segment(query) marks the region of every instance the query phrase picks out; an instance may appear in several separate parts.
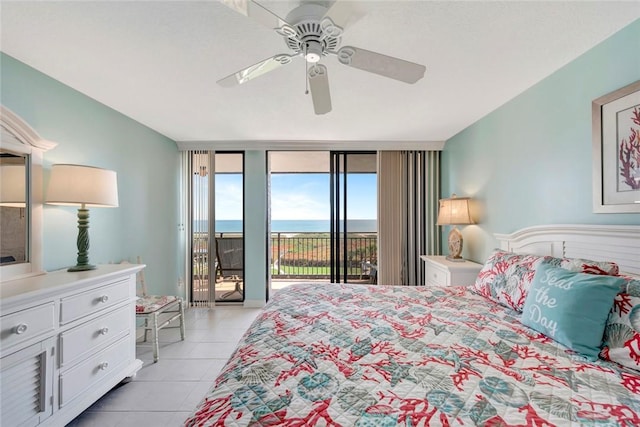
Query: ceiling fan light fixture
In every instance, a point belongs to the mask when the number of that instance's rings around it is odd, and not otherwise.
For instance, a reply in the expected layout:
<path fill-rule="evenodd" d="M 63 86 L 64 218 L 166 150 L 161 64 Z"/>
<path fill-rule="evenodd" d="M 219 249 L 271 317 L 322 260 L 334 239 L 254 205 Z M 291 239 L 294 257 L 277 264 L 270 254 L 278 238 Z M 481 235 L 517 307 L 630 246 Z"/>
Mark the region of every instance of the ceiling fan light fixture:
<path fill-rule="evenodd" d="M 309 63 L 317 63 L 321 58 L 323 54 L 323 48 L 321 43 L 316 41 L 307 41 L 305 48 L 305 60 Z"/>

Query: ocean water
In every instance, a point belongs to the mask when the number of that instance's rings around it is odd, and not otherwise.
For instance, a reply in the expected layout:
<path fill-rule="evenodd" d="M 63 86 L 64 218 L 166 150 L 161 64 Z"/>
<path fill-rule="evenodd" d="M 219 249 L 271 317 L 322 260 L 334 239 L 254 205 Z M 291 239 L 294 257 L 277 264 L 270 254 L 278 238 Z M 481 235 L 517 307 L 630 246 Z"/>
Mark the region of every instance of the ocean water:
<path fill-rule="evenodd" d="M 328 233 L 330 229 L 330 220 L 271 220 L 271 232 L 281 232 L 285 233 L 292 232 L 307 232 L 320 233 L 324 232 Z M 347 232 L 377 232 L 377 220 L 348 220 L 347 227 Z M 216 220 L 216 232 L 242 232 L 242 220 Z M 194 230 L 206 230 L 206 220 L 197 220 L 194 224 Z"/>

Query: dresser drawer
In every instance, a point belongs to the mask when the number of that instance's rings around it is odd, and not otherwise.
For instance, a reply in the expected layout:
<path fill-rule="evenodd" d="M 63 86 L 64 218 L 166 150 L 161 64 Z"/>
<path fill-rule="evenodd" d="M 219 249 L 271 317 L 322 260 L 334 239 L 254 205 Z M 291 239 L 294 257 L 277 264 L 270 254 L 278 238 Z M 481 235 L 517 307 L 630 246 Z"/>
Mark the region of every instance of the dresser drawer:
<path fill-rule="evenodd" d="M 109 376 L 130 360 L 131 341 L 127 335 L 112 345 L 98 353 L 89 357 L 84 361 L 78 365 L 60 375 L 60 405 L 61 407 L 67 404 L 85 390 L 89 388 L 94 384 L 99 382 L 104 378 Z"/>
<path fill-rule="evenodd" d="M 60 322 L 64 324 L 104 309 L 115 305 L 129 298 L 129 280 L 122 280 L 70 297 L 61 299 L 61 305 Z"/>
<path fill-rule="evenodd" d="M 114 311 L 62 333 L 60 340 L 61 347 L 60 352 L 60 364 L 62 369 L 70 365 L 82 356 L 92 352 L 97 348 L 110 342 L 128 333 L 130 329 L 131 313 L 134 308 L 127 305 Z"/>
<path fill-rule="evenodd" d="M 53 301 L 48 303 L 29 308 L 10 314 L 0 317 L 0 324 L 1 331 L 0 336 L 0 345 L 3 351 L 12 346 L 19 343 L 54 330 L 55 322 L 55 306 Z"/>
<path fill-rule="evenodd" d="M 439 268 L 439 266 L 432 264 L 427 264 L 426 277 L 427 285 L 432 286 L 439 286 L 443 287 L 448 286 L 448 271 L 445 269 Z"/>

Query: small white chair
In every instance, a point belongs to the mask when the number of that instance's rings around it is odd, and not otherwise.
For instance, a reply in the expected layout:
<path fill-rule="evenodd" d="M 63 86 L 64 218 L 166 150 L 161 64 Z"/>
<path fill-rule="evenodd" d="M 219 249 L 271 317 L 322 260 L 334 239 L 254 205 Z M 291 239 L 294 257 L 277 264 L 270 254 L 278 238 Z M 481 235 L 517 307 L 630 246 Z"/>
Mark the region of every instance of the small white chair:
<path fill-rule="evenodd" d="M 150 330 L 151 334 L 154 359 L 154 363 L 158 361 L 159 357 L 159 330 L 165 328 L 180 328 L 181 341 L 185 339 L 184 311 L 183 300 L 178 296 L 152 295 L 148 295 L 144 277 L 143 269 L 138 274 L 138 282 L 140 286 L 142 294 L 136 301 L 136 317 L 144 319 L 144 342 L 147 342 L 147 335 Z M 170 316 L 160 323 L 159 318 L 162 314 Z M 179 320 L 179 326 L 168 326 L 175 320 Z M 141 264 L 140 256 L 136 261 Z"/>

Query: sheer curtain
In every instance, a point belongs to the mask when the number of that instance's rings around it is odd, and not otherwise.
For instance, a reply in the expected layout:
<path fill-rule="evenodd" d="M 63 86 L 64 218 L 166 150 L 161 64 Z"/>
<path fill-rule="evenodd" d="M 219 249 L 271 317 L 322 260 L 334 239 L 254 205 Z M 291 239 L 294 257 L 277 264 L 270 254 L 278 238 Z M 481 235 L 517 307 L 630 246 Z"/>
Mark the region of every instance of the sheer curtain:
<path fill-rule="evenodd" d="M 440 234 L 436 224 L 440 182 L 440 151 L 379 151 L 378 159 L 378 283 L 390 285 L 424 285 L 424 265 L 419 256 L 437 254 L 440 247 Z"/>
<path fill-rule="evenodd" d="M 184 223 L 184 238 L 186 242 L 186 276 L 187 299 L 191 306 L 198 306 L 207 307 L 215 305 L 215 263 L 214 228 L 213 224 L 215 220 L 213 216 L 215 199 L 214 195 L 215 181 L 215 152 L 207 150 L 189 150 L 182 153 L 182 164 L 184 175 L 183 187 Z"/>

